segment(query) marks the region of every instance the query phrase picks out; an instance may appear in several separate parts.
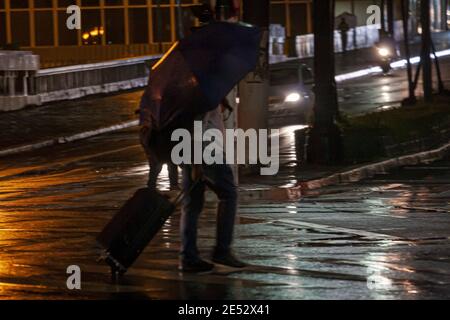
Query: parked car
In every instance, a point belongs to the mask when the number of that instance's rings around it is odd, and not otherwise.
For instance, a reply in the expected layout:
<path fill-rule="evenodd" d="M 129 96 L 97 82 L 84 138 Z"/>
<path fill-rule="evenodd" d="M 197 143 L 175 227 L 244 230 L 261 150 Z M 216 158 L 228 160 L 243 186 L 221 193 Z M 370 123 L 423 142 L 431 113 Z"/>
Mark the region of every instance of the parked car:
<path fill-rule="evenodd" d="M 270 80 L 269 103 L 269 112 L 271 118 L 291 118 L 290 121 L 294 124 L 309 124 L 314 102 L 314 96 L 312 88 L 314 83 L 313 71 L 305 65 L 296 61 L 274 64 L 270 66 Z"/>

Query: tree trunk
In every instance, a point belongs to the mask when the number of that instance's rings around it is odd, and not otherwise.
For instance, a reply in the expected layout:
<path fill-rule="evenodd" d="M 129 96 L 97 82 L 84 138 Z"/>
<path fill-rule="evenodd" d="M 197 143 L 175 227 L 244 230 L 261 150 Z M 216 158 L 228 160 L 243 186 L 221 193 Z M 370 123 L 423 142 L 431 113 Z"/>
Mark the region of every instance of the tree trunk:
<path fill-rule="evenodd" d="M 449 29 L 447 19 L 448 21 L 448 16 L 447 12 L 449 3 L 449 0 L 443 0 L 442 3 L 442 10 L 441 8 L 442 14 L 442 18 L 443 30 L 448 31 Z"/>
<path fill-rule="evenodd" d="M 332 0 L 313 0 L 314 22 L 314 42 L 315 54 L 314 58 L 315 78 L 315 90 L 314 122 L 313 127 L 310 131 L 308 147 L 308 161 L 317 164 L 329 164 L 338 162 L 341 158 L 341 142 L 339 130 L 335 123 L 338 114 L 337 93 L 334 77 L 334 47 L 333 43 L 334 31 L 334 6 Z"/>
<path fill-rule="evenodd" d="M 441 70 L 438 56 L 436 55 L 436 51 L 433 40 L 431 40 L 431 45 L 432 53 L 434 57 L 434 59 L 436 71 L 438 82 L 438 90 L 439 94 L 442 94 L 445 90 L 441 72 Z"/>
<path fill-rule="evenodd" d="M 421 61 L 423 69 L 423 83 L 424 99 L 428 102 L 432 101 L 432 64 L 430 55 L 431 53 L 431 42 L 430 19 L 430 4 L 429 0 L 421 0 L 421 15 L 422 37 L 422 46 Z"/>
<path fill-rule="evenodd" d="M 408 80 L 409 96 L 406 102 L 409 102 L 406 104 L 411 104 L 416 101 L 414 83 L 413 84 L 412 66 L 410 60 L 411 58 L 409 42 L 409 30 L 408 26 L 409 18 L 409 0 L 401 0 L 401 5 L 403 25 L 404 34 L 404 38 L 405 54 L 407 62 L 407 74 Z"/>

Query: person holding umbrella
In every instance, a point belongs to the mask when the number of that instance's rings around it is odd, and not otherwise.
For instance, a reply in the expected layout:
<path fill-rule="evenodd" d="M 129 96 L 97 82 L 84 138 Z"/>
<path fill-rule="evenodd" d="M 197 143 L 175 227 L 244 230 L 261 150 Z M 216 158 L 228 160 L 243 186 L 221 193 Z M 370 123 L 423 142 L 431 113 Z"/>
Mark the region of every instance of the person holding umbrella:
<path fill-rule="evenodd" d="M 141 101 L 140 109 L 138 111 L 140 118 L 140 141 L 148 160 L 149 166 L 149 175 L 147 184 L 150 189 L 156 189 L 157 185 L 157 180 L 163 168 L 163 164 L 167 164 L 168 172 L 169 176 L 170 190 L 179 190 L 179 181 L 178 166 L 172 163 L 170 157 L 164 157 L 165 152 L 158 152 L 157 143 L 154 136 L 152 134 L 152 125 L 151 117 L 148 116 L 148 111 L 145 107 L 145 100 L 146 96 L 145 95 Z"/>
<path fill-rule="evenodd" d="M 216 244 L 212 258 L 212 262 L 234 268 L 242 268 L 246 265 L 237 259 L 231 251 L 235 218 L 237 210 L 237 190 L 232 169 L 226 164 L 204 165 L 186 165 L 182 166 L 183 174 L 183 191 L 191 190 L 183 205 L 180 228 L 182 244 L 180 255 L 180 264 L 179 269 L 184 272 L 206 272 L 213 269 L 214 265 L 201 259 L 197 247 L 197 226 L 199 217 L 203 209 L 205 189 L 207 185 L 217 196 L 219 200 L 217 215 Z M 223 1 L 217 0 L 215 8 L 215 12 L 208 10 L 208 6 L 203 5 L 200 18 L 204 25 L 218 21 L 236 22 L 236 12 L 231 1 Z M 229 108 L 229 102 L 224 98 L 216 108 L 197 117 L 197 120 L 202 120 L 204 132 L 210 129 L 216 129 L 225 134 L 222 112 L 222 108 Z M 222 152 L 224 153 L 222 144 Z"/>
<path fill-rule="evenodd" d="M 216 1 L 215 11 L 206 5 L 194 7 L 193 12 L 202 22 L 203 26 L 193 29 L 191 34 L 180 40 L 152 67 L 148 84 L 141 102 L 141 118 L 143 123 L 151 123 L 153 140 L 157 142 L 158 156 L 170 154 L 176 144 L 171 139 L 173 130 L 182 129 L 187 130 L 193 136 L 194 121 L 202 120 L 203 130 L 212 129 L 223 130 L 224 126 L 221 110 L 222 105 L 226 108 L 225 97 L 247 74 L 255 69 L 257 64 L 262 33 L 260 29 L 254 26 L 237 22 L 235 8 L 230 0 L 226 1 Z M 197 232 L 198 220 L 204 205 L 204 195 L 206 186 L 215 192 L 219 200 L 217 216 L 217 240 L 211 262 L 237 268 L 246 266 L 234 256 L 231 249 L 237 206 L 237 193 L 234 176 L 231 167 L 226 164 L 205 164 L 197 165 L 191 160 L 180 163 L 183 173 L 183 187 L 184 198 L 180 224 L 181 244 L 179 269 L 183 272 L 207 272 L 213 269 L 214 265 L 200 258 L 197 242 Z"/>

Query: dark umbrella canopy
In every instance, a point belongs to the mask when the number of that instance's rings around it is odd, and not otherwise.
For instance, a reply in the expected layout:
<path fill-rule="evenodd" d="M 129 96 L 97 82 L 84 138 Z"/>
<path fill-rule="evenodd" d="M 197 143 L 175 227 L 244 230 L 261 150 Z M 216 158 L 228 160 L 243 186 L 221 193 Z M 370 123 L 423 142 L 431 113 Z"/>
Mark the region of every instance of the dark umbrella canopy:
<path fill-rule="evenodd" d="M 222 100 L 242 78 L 255 68 L 259 54 L 258 50 L 260 42 L 261 33 L 258 28 L 246 25 L 222 22 L 215 22 L 206 26 L 199 28 L 192 34 L 174 45 L 171 49 L 152 69 L 148 86 L 141 102 L 141 119 L 144 123 L 150 116 L 154 124 L 160 130 L 181 120 L 190 120 L 197 115 L 213 110 L 219 105 Z"/>
<path fill-rule="evenodd" d="M 259 29 L 251 26 L 240 24 L 221 22 L 216 22 L 204 27 L 200 28 L 189 37 L 180 41 L 179 49 L 198 81 L 202 91 L 205 95 L 209 104 L 208 108 L 215 108 L 220 102 L 242 78 L 255 68 L 259 54 L 260 38 L 261 34 Z"/>

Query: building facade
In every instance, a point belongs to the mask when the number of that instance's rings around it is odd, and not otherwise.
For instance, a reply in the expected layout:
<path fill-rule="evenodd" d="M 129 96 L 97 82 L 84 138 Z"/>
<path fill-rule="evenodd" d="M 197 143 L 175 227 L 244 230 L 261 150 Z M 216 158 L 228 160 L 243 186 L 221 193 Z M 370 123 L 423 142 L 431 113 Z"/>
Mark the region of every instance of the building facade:
<path fill-rule="evenodd" d="M 191 18 L 185 13 L 180 16 L 176 11 L 176 0 L 0 0 L 0 44 L 11 43 L 25 48 L 94 45 L 155 43 L 175 41 L 177 32 L 178 19 Z M 70 5 L 77 5 L 81 8 L 82 30 L 69 30 L 66 26 L 66 21 L 69 15 L 66 11 Z M 198 0 L 180 0 L 180 9 L 198 2 Z M 189 25 L 189 21 L 184 21 L 183 25 Z"/>
<path fill-rule="evenodd" d="M 8 44 L 13 47 L 27 49 L 41 55 L 42 65 L 61 64 L 103 60 L 162 52 L 172 43 L 185 34 L 196 23 L 187 6 L 197 4 L 203 0 L 0 0 L 0 48 Z M 312 0 L 271 0 L 271 23 L 284 26 L 288 37 L 312 33 Z M 336 0 L 336 15 L 345 12 L 355 13 L 359 25 L 364 24 L 367 18 L 367 6 L 381 2 L 379 0 Z M 432 0 L 432 8 L 433 27 L 438 28 L 446 23 L 447 15 L 446 0 Z M 80 6 L 82 23 L 80 31 L 67 29 L 66 22 L 69 15 L 66 11 L 70 5 Z M 410 0 L 412 14 L 416 11 L 418 0 Z"/>

